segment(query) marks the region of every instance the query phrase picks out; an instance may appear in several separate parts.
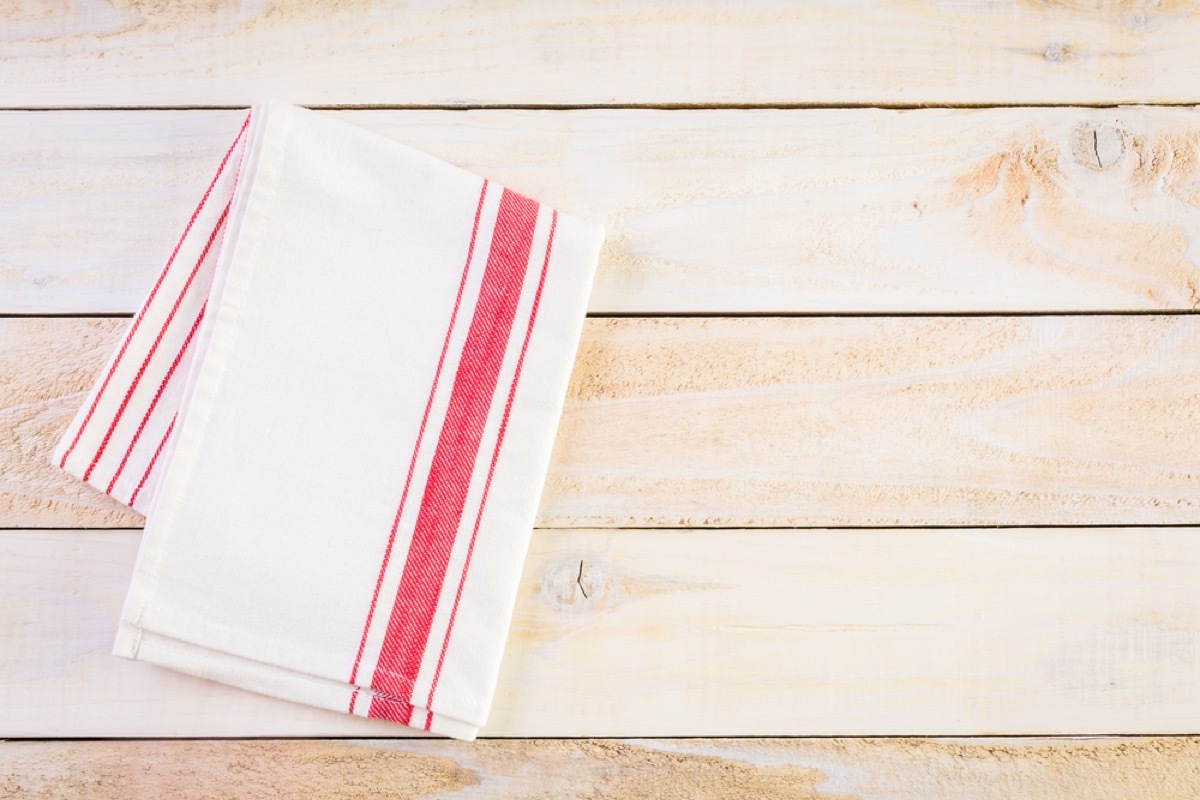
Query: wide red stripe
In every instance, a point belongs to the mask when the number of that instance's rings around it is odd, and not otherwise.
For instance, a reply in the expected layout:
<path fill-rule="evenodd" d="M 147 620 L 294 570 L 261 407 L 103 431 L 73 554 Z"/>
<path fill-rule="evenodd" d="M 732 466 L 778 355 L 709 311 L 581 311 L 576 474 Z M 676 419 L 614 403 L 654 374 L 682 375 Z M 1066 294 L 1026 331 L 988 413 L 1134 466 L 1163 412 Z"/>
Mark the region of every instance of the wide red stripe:
<path fill-rule="evenodd" d="M 524 361 L 534 327 L 547 274 L 557 221 L 557 211 L 553 211 L 543 263 L 520 352 L 506 401 L 502 418 L 483 490 L 450 614 L 425 706 L 428 711 L 424 729 L 429 730 L 432 717 L 432 704 L 448 646 L 478 533 L 480 528 L 494 474 L 505 435 Z"/>
<path fill-rule="evenodd" d="M 411 704 L 401 700 L 378 694 L 373 694 L 369 710 L 369 717 L 383 719 L 407 725 L 410 721 L 413 708 Z"/>
<path fill-rule="evenodd" d="M 208 200 L 232 153 L 241 139 L 250 121 L 250 115 L 247 115 L 235 139 L 224 155 L 217 170 L 192 214 L 161 272 L 158 276 L 146 300 L 135 317 L 112 363 L 109 367 L 92 402 L 71 443 L 64 452 L 59 464 L 60 468 L 65 466 L 66 461 L 77 445 L 84 430 L 88 425 L 112 377 L 123 358 L 130 342 L 136 333 L 144 316 L 151 306 L 158 291 L 195 222 Z"/>
<path fill-rule="evenodd" d="M 222 229 L 231 205 L 227 203 L 208 238 L 202 251 L 150 348 L 129 387 L 88 467 L 83 474 L 83 480 L 88 481 L 97 464 L 110 443 L 114 430 L 121 419 L 138 385 L 190 287 L 207 256 L 218 232 Z"/>
<path fill-rule="evenodd" d="M 129 443 L 123 456 L 106 489 L 106 493 L 111 495 L 116 482 L 123 472 L 133 451 L 161 398 L 166 388 L 188 349 L 205 314 L 207 299 L 202 305 L 193 322 L 181 346 L 177 352 L 166 374 L 162 379 L 132 438 Z"/>
<path fill-rule="evenodd" d="M 424 411 L 415 442 L 407 474 L 396 513 L 388 536 L 381 565 L 348 682 L 355 683 L 376 607 L 382 583 L 390 558 L 398 526 L 403 513 L 424 435 L 459 310 L 475 247 L 482 210 L 489 182 L 484 179 L 477 202 L 472 230 L 456 296 Z M 348 711 L 353 713 L 358 693 L 357 689 L 351 696 Z"/>
<path fill-rule="evenodd" d="M 536 201 L 506 189 L 503 193 L 480 292 L 450 396 L 447 413 L 433 457 L 407 557 L 381 651 L 372 680 L 371 687 L 411 701 L 413 687 L 427 643 L 436 605 L 445 579 L 449 557 L 461 519 L 484 428 L 492 403 L 530 256 L 538 209 Z"/>

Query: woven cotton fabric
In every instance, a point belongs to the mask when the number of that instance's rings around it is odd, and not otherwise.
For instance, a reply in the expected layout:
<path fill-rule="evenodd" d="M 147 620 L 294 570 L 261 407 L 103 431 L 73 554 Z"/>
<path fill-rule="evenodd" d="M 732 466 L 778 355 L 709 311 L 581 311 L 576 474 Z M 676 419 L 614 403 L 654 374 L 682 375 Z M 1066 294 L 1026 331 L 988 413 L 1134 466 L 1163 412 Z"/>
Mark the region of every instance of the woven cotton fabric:
<path fill-rule="evenodd" d="M 146 515 L 145 531 L 114 644 L 116 654 L 294 701 L 472 740 L 488 718 L 525 555 L 581 329 L 603 230 L 497 184 L 326 114 L 272 101 L 251 108 L 161 271 L 53 455 L 54 464 Z"/>

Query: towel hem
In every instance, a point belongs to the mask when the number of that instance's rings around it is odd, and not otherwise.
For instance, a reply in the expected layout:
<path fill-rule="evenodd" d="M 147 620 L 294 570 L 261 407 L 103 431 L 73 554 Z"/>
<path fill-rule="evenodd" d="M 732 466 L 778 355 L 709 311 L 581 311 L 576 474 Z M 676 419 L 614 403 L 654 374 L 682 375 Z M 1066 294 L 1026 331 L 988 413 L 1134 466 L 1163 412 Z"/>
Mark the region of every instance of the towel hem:
<path fill-rule="evenodd" d="M 482 725 L 433 712 L 414 703 L 409 725 L 379 714 L 371 716 L 371 699 L 377 695 L 386 705 L 406 702 L 369 688 L 310 675 L 199 646 L 122 622 L 118 629 L 112 651 L 115 656 L 147 663 L 285 700 L 334 711 L 344 714 L 352 694 L 357 692 L 362 695 L 353 715 L 387 720 L 406 727 L 466 741 L 475 740 Z M 424 727 L 428 716 L 430 725 Z"/>

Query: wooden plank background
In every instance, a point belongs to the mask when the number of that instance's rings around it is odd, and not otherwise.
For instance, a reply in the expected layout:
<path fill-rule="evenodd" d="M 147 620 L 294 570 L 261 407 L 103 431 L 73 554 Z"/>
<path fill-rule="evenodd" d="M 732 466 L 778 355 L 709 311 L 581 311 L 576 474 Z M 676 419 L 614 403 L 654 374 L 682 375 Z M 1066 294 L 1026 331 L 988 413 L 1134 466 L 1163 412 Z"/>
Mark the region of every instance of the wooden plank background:
<path fill-rule="evenodd" d="M 1193 689 L 1200 666 L 1200 539 L 1195 528 L 1125 528 L 895 530 L 538 530 L 531 545 L 487 731 L 491 736 L 736 736 L 1189 733 L 1200 713 L 1200 698 Z M 1 623 L 8 635 L 0 697 L 7 735 L 23 737 L 367 736 L 416 735 L 390 724 L 275 700 L 110 656 L 111 639 L 137 550 L 137 531 L 16 530 L 0 532 L 0 558 L 6 566 Z"/>
<path fill-rule="evenodd" d="M 263 0 L 190 4 L 19 0 L 0 9 L 0 737 L 0 784 L 13 797 L 314 796 L 971 798 L 1195 800 L 1200 723 L 1200 359 L 1200 10 L 1192 3 L 727 3 L 395 4 Z M 254 695 L 108 655 L 142 519 L 50 467 L 47 457 L 160 264 L 247 104 L 271 96 L 321 108 L 608 226 L 607 239 L 486 738 L 468 745 Z"/>
<path fill-rule="evenodd" d="M 1197 249 L 1200 245 L 1200 118 L 1193 108 L 1128 107 L 1099 109 L 1065 108 L 784 110 L 340 111 L 348 119 L 608 226 L 591 307 L 593 313 L 756 313 L 1193 310 L 1200 301 Z M 0 113 L 0 217 L 7 237 L 0 258 L 0 313 L 130 313 L 135 309 L 243 118 L 238 111 Z"/>
<path fill-rule="evenodd" d="M 269 94 L 308 105 L 647 104 L 734 104 L 801 103 L 842 104 L 1200 102 L 1200 66 L 1194 56 L 1200 21 L 1191 2 L 1018 3 L 964 2 L 934 6 L 918 0 L 736 4 L 688 0 L 654 8 L 633 0 L 586 0 L 530 6 L 509 0 L 476 4 L 436 2 L 410 5 L 302 0 L 230 3 L 40 2 L 25 0 L 6 7 L 0 61 L 0 104 L 6 107 L 237 106 Z"/>
<path fill-rule="evenodd" d="M 543 527 L 827 526 L 1188 524 L 1200 517 L 1200 321 L 1193 315 L 1081 316 L 725 318 L 622 318 L 587 321 L 537 521 Z M 15 378 L 0 390 L 0 415 L 16 444 L 0 454 L 0 526 L 138 526 L 142 517 L 52 466 L 49 454 L 128 323 L 127 319 L 0 319 L 0 362 Z"/>
<path fill-rule="evenodd" d="M 383 797 L 451 797 L 592 800 L 597 797 L 631 800 L 653 797 L 684 797 L 697 800 L 757 800 L 765 798 L 892 800 L 907 797 L 985 800 L 1110 800 L 1114 798 L 1173 800 L 1200 794 L 1200 777 L 1193 767 L 1200 753 L 1199 740 L 1149 737 L 1137 739 L 922 739 L 550 740 L 453 742 L 439 741 L 82 742 L 63 744 L 32 742 L 0 747 L 0 766 L 20 795 L 59 800 L 98 796 L 97 783 L 114 797 L 169 797 L 189 800 L 258 797 L 315 797 L 349 800 Z"/>

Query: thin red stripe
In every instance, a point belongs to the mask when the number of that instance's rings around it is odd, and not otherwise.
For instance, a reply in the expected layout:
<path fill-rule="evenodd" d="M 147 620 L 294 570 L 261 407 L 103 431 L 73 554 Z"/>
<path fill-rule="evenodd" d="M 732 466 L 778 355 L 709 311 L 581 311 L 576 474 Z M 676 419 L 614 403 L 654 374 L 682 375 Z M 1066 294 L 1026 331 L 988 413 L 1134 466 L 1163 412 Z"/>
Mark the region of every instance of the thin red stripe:
<path fill-rule="evenodd" d="M 135 503 L 136 499 L 146 482 L 159 456 L 170 436 L 177 417 L 176 413 L 172 418 L 163 436 L 153 454 L 134 491 L 129 498 L 128 505 L 132 507 Z"/>
<path fill-rule="evenodd" d="M 145 302 L 139 310 L 132 323 L 90 406 L 71 443 L 64 453 L 59 464 L 60 468 L 65 466 L 66 461 L 77 445 L 112 377 L 120 363 L 132 339 L 170 269 L 183 243 L 187 238 L 195 222 L 205 205 L 215 185 L 250 121 L 248 114 L 235 139 L 226 152 L 220 164 L 169 257 L 163 269 L 159 274 Z"/>
<path fill-rule="evenodd" d="M 397 595 L 371 686 L 411 701 L 413 686 L 427 642 L 454 539 L 462 517 L 471 476 L 474 471 L 482 435 L 494 395 L 529 260 L 538 209 L 537 202 L 505 188 L 502 196 L 483 281 L 449 400 L 447 414 L 437 443 Z"/>
<path fill-rule="evenodd" d="M 425 707 L 429 710 L 425 728 L 429 730 L 433 699 L 440 675 L 472 556 L 474 545 L 477 537 L 508 423 L 524 361 L 534 327 L 546 278 L 557 221 L 556 210 L 552 215 L 546 250 L 538 285 L 534 297 L 524 338 L 509 391 L 480 502 L 447 626 Z"/>
<path fill-rule="evenodd" d="M 127 391 L 101 443 L 83 476 L 83 481 L 88 481 L 99 460 L 110 442 L 112 435 L 170 324 L 178 310 L 181 303 L 206 257 L 217 234 L 221 229 L 231 206 L 227 203 L 211 233 L 202 251 L 142 363 Z"/>
<path fill-rule="evenodd" d="M 207 304 L 207 299 L 202 305 L 191 326 L 181 346 L 177 352 L 167 372 L 161 381 L 132 438 L 129 443 L 117 469 L 113 475 L 106 489 L 106 493 L 111 495 L 115 484 L 125 468 L 130 457 L 162 395 L 189 347 L 200 324 L 204 317 Z"/>
<path fill-rule="evenodd" d="M 455 300 L 429 394 L 417 435 L 407 475 L 398 506 L 387 540 L 383 557 L 349 680 L 351 684 L 355 683 L 384 577 L 390 558 L 396 534 L 411 484 L 417 459 L 457 316 L 460 306 L 476 242 L 482 210 L 489 182 L 485 179 L 481 187 L 465 261 Z M 353 713 L 358 693 L 357 689 L 351 696 L 348 712 Z"/>

